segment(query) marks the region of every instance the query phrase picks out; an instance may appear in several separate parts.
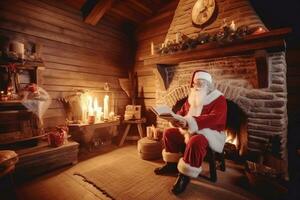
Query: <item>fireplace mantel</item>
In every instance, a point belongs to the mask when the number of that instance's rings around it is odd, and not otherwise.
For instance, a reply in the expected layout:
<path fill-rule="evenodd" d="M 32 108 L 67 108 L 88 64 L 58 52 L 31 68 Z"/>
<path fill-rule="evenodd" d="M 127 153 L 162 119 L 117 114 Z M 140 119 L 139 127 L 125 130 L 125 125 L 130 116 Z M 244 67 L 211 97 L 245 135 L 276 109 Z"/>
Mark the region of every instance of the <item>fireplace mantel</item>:
<path fill-rule="evenodd" d="M 263 88 L 268 86 L 268 78 L 267 51 L 276 51 L 285 50 L 285 42 L 284 38 L 287 34 L 291 32 L 291 28 L 282 28 L 255 35 L 250 35 L 246 36 L 243 40 L 236 41 L 226 44 L 220 44 L 216 42 L 211 42 L 206 44 L 200 45 L 194 49 L 182 51 L 170 54 L 166 54 L 156 55 L 146 57 L 142 57 L 139 59 L 144 61 L 144 65 L 156 65 L 157 69 L 156 71 L 160 76 L 161 81 L 166 90 L 169 85 L 167 76 L 165 68 L 171 65 L 176 65 L 182 62 L 186 62 L 196 60 L 214 58 L 230 56 L 236 56 L 246 54 L 253 54 L 256 59 L 257 69 L 258 73 L 259 87 Z"/>

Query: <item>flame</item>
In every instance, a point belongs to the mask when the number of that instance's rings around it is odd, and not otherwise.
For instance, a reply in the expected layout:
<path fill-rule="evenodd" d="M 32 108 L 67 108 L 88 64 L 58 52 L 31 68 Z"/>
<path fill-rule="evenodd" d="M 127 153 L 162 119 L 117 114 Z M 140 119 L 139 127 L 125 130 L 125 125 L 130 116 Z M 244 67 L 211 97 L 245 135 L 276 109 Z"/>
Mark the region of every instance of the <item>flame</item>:
<path fill-rule="evenodd" d="M 238 139 L 236 134 L 231 134 L 230 131 L 226 130 L 226 142 L 233 144 L 237 147 Z"/>
<path fill-rule="evenodd" d="M 97 122 L 101 121 L 101 113 L 103 116 L 102 107 L 99 107 L 98 102 L 98 101 L 97 97 L 94 97 L 90 94 L 89 94 L 86 93 L 81 95 L 81 101 L 82 119 L 83 123 L 86 123 L 88 118 L 88 116 L 95 116 Z"/>

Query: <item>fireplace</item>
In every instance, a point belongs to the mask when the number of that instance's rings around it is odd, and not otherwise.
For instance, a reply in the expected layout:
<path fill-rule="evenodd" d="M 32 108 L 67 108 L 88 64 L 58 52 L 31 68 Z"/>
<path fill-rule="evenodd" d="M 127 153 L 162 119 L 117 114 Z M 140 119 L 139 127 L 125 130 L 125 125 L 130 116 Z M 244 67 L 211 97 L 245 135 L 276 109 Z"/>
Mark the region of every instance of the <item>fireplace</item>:
<path fill-rule="evenodd" d="M 184 101 L 189 92 L 192 73 L 196 70 L 200 69 L 208 71 L 213 77 L 215 87 L 222 92 L 230 104 L 227 104 L 240 114 L 233 114 L 233 116 L 239 116 L 237 126 L 239 130 L 239 135 L 237 147 L 239 156 L 246 156 L 246 159 L 256 160 L 269 148 L 278 150 L 272 152 L 283 159 L 283 163 L 287 158 L 286 150 L 287 130 L 287 110 L 286 105 L 287 101 L 286 84 L 286 61 L 284 52 L 275 52 L 267 54 L 268 72 L 268 88 L 258 88 L 257 64 L 253 55 L 230 56 L 226 57 L 196 60 L 187 62 L 182 62 L 177 65 L 165 67 L 166 73 L 170 82 L 166 90 L 161 84 L 161 77 L 157 73 L 156 80 L 156 104 L 166 104 L 171 107 L 176 107 L 178 103 Z M 169 125 L 165 120 L 157 119 L 157 126 L 162 129 Z M 272 144 L 273 138 L 279 138 L 280 144 L 278 149 L 273 147 L 278 146 L 278 141 Z M 238 130 L 227 130 L 228 132 L 233 133 Z M 229 108 L 229 112 L 233 111 Z"/>
<path fill-rule="evenodd" d="M 286 101 L 285 66 L 286 66 L 284 53 L 274 53 L 269 56 L 270 70 L 270 88 L 257 88 L 256 72 L 255 62 L 251 56 L 238 56 L 203 60 L 181 63 L 179 65 L 167 68 L 168 74 L 173 79 L 167 91 L 160 87 L 158 77 L 157 80 L 156 103 L 161 104 L 166 103 L 173 108 L 177 101 L 184 99 L 188 94 L 190 81 L 193 71 L 197 69 L 201 69 L 209 71 L 212 75 L 215 81 L 215 87 L 224 93 L 225 97 L 237 105 L 247 117 L 248 143 L 248 150 L 253 151 L 258 151 L 263 150 L 264 146 L 259 144 L 269 140 L 269 135 L 281 135 L 285 143 L 286 129 L 286 123 L 287 118 L 286 111 Z M 158 120 L 158 127 L 163 127 L 168 124 L 162 120 Z M 283 147 L 281 153 L 285 153 Z"/>
<path fill-rule="evenodd" d="M 156 104 L 166 104 L 172 107 L 179 101 L 187 96 L 192 75 L 195 70 L 207 70 L 213 77 L 215 87 L 223 93 L 227 100 L 231 101 L 242 113 L 241 118 L 243 122 L 239 125 L 238 154 L 253 160 L 263 155 L 267 148 L 274 149 L 271 153 L 281 158 L 285 166 L 281 168 L 287 177 L 287 99 L 285 45 L 284 37 L 292 30 L 287 28 L 268 31 L 266 27 L 257 15 L 248 0 L 230 0 L 226 1 L 216 0 L 217 10 L 213 19 L 201 28 L 193 25 L 190 14 L 195 0 L 180 0 L 166 37 L 166 41 L 174 41 L 179 33 L 191 38 L 195 38 L 204 33 L 213 34 L 219 32 L 224 21 L 234 21 L 237 26 L 245 26 L 259 31 L 259 27 L 267 32 L 245 36 L 242 40 L 222 44 L 215 42 L 207 42 L 186 50 L 163 54 L 158 53 L 147 57 L 140 58 L 147 65 L 156 65 L 155 71 L 156 83 Z M 157 126 L 162 129 L 169 125 L 163 120 L 157 119 Z M 235 132 L 227 130 L 231 134 Z M 279 138 L 274 142 L 273 138 Z"/>

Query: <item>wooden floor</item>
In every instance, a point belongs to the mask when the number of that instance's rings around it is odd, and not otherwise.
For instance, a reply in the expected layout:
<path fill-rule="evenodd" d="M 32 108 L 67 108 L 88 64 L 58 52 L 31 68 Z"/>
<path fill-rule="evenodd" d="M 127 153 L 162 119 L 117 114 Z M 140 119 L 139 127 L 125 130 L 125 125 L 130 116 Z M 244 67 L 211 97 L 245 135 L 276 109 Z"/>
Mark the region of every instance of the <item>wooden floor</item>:
<path fill-rule="evenodd" d="M 136 145 L 127 145 L 120 148 L 110 145 L 96 151 L 92 153 L 84 151 L 81 151 L 79 158 L 80 162 L 75 165 L 65 167 L 36 178 L 30 181 L 18 184 L 16 189 L 17 193 L 17 199 L 24 200 L 78 200 L 86 200 L 103 199 L 107 199 L 103 194 L 91 185 L 82 181 L 80 177 L 72 175 L 73 173 L 80 170 L 81 171 L 90 170 L 99 166 L 104 162 L 108 163 L 123 156 L 130 155 L 137 155 Z M 239 176 L 242 174 L 242 166 L 240 166 L 240 170 L 232 170 L 231 167 L 233 165 L 229 164 L 226 171 L 229 178 Z M 253 199 L 260 199 L 253 195 L 255 198 Z M 218 184 L 222 183 L 221 179 Z M 162 162 L 161 160 L 156 162 Z M 248 199 L 248 195 L 245 199 Z M 222 200 L 222 197 L 218 198 Z"/>

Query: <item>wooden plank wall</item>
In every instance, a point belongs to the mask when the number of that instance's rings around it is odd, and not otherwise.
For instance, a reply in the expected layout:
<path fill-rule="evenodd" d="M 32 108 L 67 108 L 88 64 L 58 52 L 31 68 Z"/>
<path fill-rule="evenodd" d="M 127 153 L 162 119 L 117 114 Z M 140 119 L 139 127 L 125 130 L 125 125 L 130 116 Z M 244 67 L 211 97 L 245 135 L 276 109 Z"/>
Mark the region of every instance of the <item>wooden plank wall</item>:
<path fill-rule="evenodd" d="M 136 52 L 135 63 L 134 68 L 137 73 L 138 83 L 138 98 L 137 103 L 143 105 L 143 115 L 145 115 L 147 119 L 147 124 L 155 123 L 155 118 L 151 111 L 148 112 L 149 106 L 155 105 L 155 94 L 156 90 L 155 85 L 155 79 L 153 71 L 154 65 L 144 65 L 142 58 L 150 55 L 151 51 L 151 41 L 156 46 L 164 42 L 167 33 L 175 12 L 179 0 L 175 0 L 162 9 L 153 17 L 145 22 L 137 28 L 136 33 L 136 39 L 137 47 Z"/>
<path fill-rule="evenodd" d="M 64 123 L 65 119 L 65 114 L 61 104 L 55 99 L 69 95 L 74 94 L 74 89 L 88 89 L 102 93 L 105 81 L 109 83 L 116 99 L 119 113 L 123 114 L 125 106 L 129 101 L 126 95 L 119 86 L 118 78 L 123 77 L 127 77 L 127 70 L 129 66 L 133 61 L 133 51 L 128 51 L 128 46 L 132 46 L 132 41 L 122 26 L 109 17 L 104 17 L 97 26 L 91 26 L 84 23 L 79 11 L 65 5 L 60 1 L 50 0 L 12 0 L 8 1 L 0 1 L 0 35 L 4 35 L 14 40 L 34 42 L 42 46 L 42 56 L 45 66 L 42 87 L 48 91 L 52 98 L 52 104 L 44 116 L 46 127 L 53 126 Z"/>

